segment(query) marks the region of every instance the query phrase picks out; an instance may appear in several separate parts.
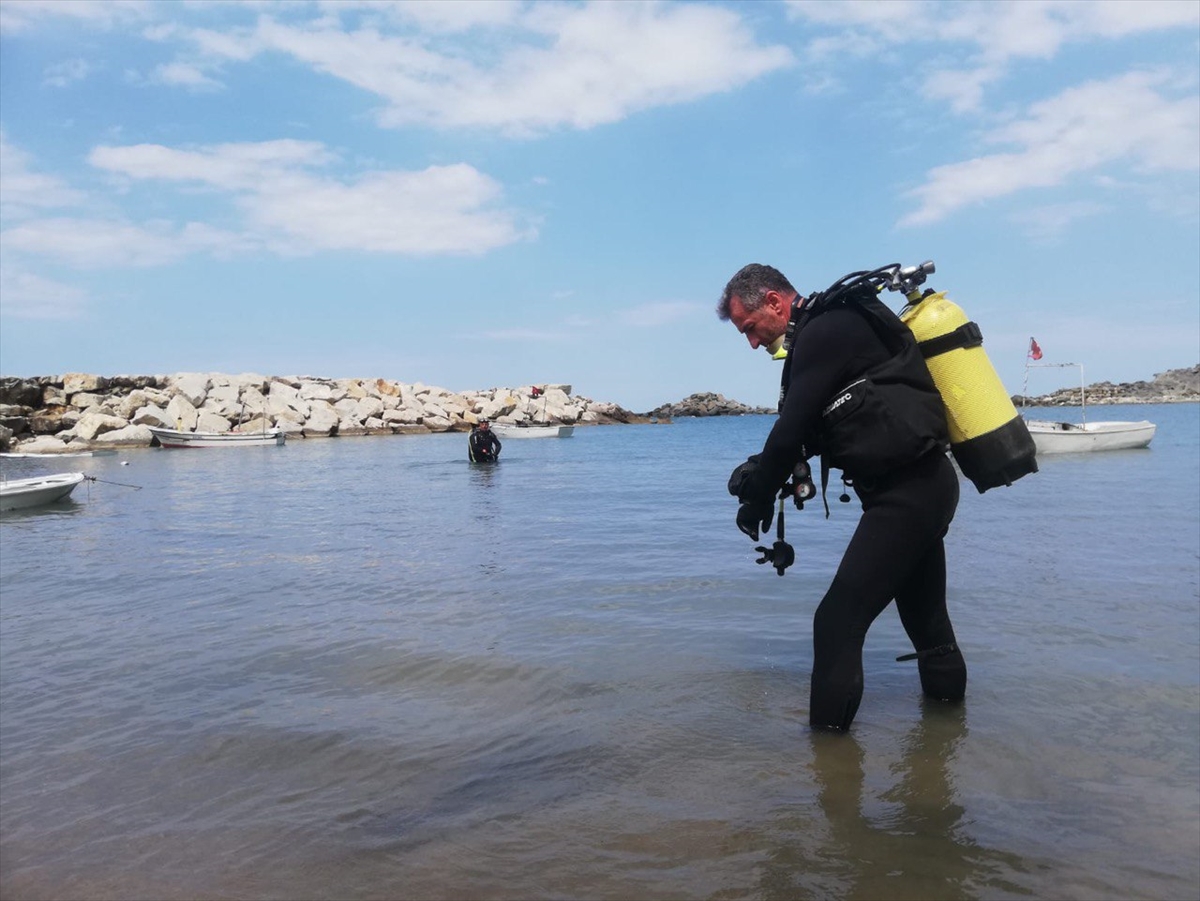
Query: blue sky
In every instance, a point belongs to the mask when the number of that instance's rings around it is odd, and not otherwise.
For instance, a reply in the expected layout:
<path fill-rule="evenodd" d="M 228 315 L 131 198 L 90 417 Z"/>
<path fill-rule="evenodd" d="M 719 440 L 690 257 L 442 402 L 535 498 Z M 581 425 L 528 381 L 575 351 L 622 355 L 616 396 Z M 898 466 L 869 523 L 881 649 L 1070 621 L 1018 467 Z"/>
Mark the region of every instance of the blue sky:
<path fill-rule="evenodd" d="M 0 374 L 26 376 L 70 372 L 157 374 L 190 371 L 388 378 L 461 390 L 545 382 L 570 383 L 576 393 L 643 411 L 701 390 L 773 406 L 780 365 L 750 348 L 713 310 L 726 280 L 746 262 L 774 264 L 803 292 L 823 288 L 849 270 L 934 259 L 933 287 L 945 290 L 982 326 L 988 352 L 1010 391 L 1020 391 L 1028 339 L 1036 336 L 1047 361 L 1084 363 L 1088 380 L 1129 381 L 1200 362 L 1200 3 L 1194 2 L 615 2 L 103 2 L 2 0 L 0 25 Z M 1041 369 L 1029 383 L 1035 393 L 1074 383 L 1077 373 Z"/>

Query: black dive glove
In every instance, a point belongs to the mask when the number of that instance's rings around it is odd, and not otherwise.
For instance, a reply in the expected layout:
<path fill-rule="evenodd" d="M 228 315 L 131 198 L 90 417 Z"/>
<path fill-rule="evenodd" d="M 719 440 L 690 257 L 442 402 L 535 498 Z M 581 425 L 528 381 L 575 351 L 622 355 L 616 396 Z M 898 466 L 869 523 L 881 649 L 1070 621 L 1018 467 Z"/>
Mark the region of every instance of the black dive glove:
<path fill-rule="evenodd" d="M 769 530 L 774 517 L 774 498 L 769 495 L 765 498 L 753 493 L 753 481 L 759 470 L 760 455 L 752 455 L 746 461 L 735 468 L 731 474 L 727 485 L 729 493 L 741 501 L 736 520 L 739 529 L 753 540 L 758 540 L 760 527 L 764 533 Z"/>
<path fill-rule="evenodd" d="M 737 466 L 732 472 L 728 482 L 728 490 L 731 495 L 741 500 L 743 492 L 750 479 L 757 471 L 759 467 L 759 455 L 753 455 L 745 462 Z"/>
<path fill-rule="evenodd" d="M 770 498 L 763 500 L 752 500 L 741 503 L 736 518 L 738 529 L 754 540 L 758 541 L 760 525 L 764 534 L 770 529 L 774 515 L 774 502 Z"/>

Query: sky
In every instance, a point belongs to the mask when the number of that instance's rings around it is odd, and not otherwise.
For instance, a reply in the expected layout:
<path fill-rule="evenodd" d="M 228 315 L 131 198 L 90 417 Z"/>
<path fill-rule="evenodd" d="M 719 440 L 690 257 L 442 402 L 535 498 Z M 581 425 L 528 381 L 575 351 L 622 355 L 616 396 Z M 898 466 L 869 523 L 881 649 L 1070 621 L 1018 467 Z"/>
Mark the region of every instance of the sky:
<path fill-rule="evenodd" d="M 802 294 L 824 288 L 849 271 L 934 260 L 929 286 L 947 292 L 983 330 L 985 349 L 1010 393 L 1021 392 L 1031 337 L 1049 362 L 1083 363 L 1086 381 L 1135 381 L 1200 362 L 1200 1 L 992 2 L 551 2 L 448 0 L 401 2 L 0 1 L 0 375 L 212 373 L 387 378 L 461 391 L 549 383 L 641 413 L 701 391 L 773 408 L 780 368 L 714 312 L 725 282 L 747 262 L 781 269 Z M 1030 394 L 1079 383 L 1078 370 L 1029 370 Z"/>

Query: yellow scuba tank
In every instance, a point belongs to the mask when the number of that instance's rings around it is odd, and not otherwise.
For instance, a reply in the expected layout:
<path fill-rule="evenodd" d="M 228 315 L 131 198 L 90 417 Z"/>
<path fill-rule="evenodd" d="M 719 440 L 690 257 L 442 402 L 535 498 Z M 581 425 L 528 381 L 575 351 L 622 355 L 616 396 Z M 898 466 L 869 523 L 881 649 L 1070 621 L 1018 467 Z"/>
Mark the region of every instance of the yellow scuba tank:
<path fill-rule="evenodd" d="M 915 335 L 946 410 L 952 453 L 964 475 L 974 483 L 980 493 L 1001 485 L 1010 485 L 1025 474 L 1037 472 L 1034 441 L 982 346 L 982 335 L 978 326 L 969 320 L 961 308 L 947 298 L 944 292 L 926 292 L 923 296 L 914 286 L 907 296 L 910 305 L 900 312 L 900 318 Z"/>

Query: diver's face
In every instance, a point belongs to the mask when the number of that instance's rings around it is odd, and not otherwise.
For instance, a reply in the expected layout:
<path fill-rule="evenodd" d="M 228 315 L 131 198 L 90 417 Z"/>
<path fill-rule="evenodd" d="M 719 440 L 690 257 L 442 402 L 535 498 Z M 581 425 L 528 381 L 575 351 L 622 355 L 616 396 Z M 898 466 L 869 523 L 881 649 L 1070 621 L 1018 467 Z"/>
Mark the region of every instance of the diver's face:
<path fill-rule="evenodd" d="M 742 335 L 746 338 L 752 349 L 770 346 L 783 336 L 786 330 L 790 313 L 790 305 L 778 292 L 770 291 L 765 295 L 763 304 L 757 310 L 747 311 L 739 297 L 733 297 L 730 302 L 730 320 Z"/>

